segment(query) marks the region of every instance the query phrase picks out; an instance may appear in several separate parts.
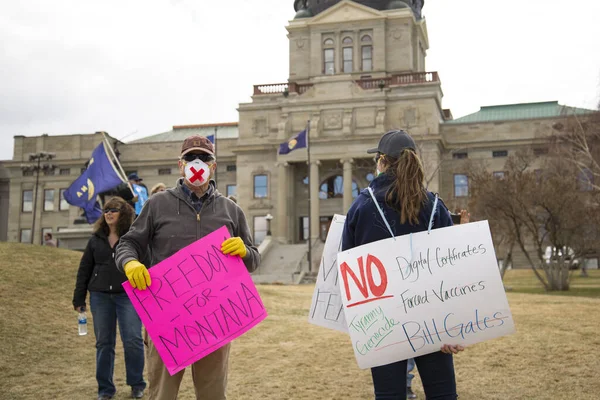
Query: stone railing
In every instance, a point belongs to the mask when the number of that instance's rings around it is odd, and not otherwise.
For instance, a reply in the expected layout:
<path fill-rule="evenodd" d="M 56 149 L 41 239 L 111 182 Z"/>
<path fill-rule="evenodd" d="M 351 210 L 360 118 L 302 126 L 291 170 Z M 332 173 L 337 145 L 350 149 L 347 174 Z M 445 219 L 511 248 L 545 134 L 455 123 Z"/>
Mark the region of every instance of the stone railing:
<path fill-rule="evenodd" d="M 417 73 L 399 74 L 381 78 L 369 78 L 357 80 L 356 82 L 361 88 L 366 90 L 373 89 L 381 89 L 388 88 L 391 86 L 397 86 L 415 84 L 435 83 L 440 82 L 438 72 L 419 72 Z"/>
<path fill-rule="evenodd" d="M 289 95 L 289 93 L 296 93 L 300 95 L 304 93 L 310 89 L 314 85 L 310 84 L 298 84 L 294 82 L 288 83 L 278 83 L 274 84 L 254 85 L 254 95 L 266 95 L 281 94 L 285 96 Z"/>

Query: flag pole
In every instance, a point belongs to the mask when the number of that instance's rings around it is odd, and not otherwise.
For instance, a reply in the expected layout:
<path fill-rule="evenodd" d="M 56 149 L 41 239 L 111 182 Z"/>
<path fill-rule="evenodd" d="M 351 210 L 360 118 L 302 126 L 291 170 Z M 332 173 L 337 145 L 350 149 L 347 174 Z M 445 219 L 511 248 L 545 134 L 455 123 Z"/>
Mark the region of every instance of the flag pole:
<path fill-rule="evenodd" d="M 214 130 L 214 142 L 215 160 L 217 157 L 217 135 L 218 127 L 219 126 L 215 125 Z M 218 168 L 219 167 L 215 168 L 215 184 L 217 184 L 217 173 Z"/>
<path fill-rule="evenodd" d="M 136 194 L 133 189 L 130 182 L 126 179 L 127 177 L 118 159 L 106 137 L 106 133 L 105 132 L 101 132 L 102 134 L 104 145 L 107 148 L 114 159 L 118 167 L 118 168 L 122 175 L 121 176 L 121 177 L 125 183 L 126 181 L 131 193 L 135 196 L 137 195 Z"/>
<path fill-rule="evenodd" d="M 307 146 L 308 164 L 309 189 L 308 198 L 308 213 L 309 217 L 308 224 L 308 272 L 312 272 L 312 236 L 311 238 L 312 230 L 312 226 L 311 197 L 311 188 L 313 184 L 311 181 L 311 168 L 310 145 L 310 120 L 308 120 L 307 123 L 306 142 Z"/>

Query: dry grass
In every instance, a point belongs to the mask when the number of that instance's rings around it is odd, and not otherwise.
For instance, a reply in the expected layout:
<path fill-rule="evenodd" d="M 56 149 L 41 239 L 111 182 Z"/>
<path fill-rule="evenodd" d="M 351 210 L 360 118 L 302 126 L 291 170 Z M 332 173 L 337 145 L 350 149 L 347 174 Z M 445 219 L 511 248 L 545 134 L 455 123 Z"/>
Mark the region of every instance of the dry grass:
<path fill-rule="evenodd" d="M 94 399 L 96 391 L 94 370 L 95 354 L 93 334 L 77 337 L 76 316 L 70 305 L 76 270 L 80 254 L 58 249 L 27 245 L 0 243 L 0 335 L 2 346 L 0 354 L 0 399 Z M 518 334 L 473 346 L 455 358 L 460 399 L 598 399 L 600 383 L 596 377 L 600 364 L 600 341 L 596 332 L 600 324 L 600 298 L 590 298 L 509 293 L 509 299 L 517 327 Z M 368 399 L 373 397 L 369 371 L 358 370 L 347 336 L 306 323 L 313 286 L 269 286 L 258 287 L 270 316 L 255 329 L 235 341 L 233 346 L 228 394 L 230 399 L 312 399 Z M 130 390 L 125 384 L 123 353 L 118 345 L 115 379 L 119 392 L 116 399 L 126 399 Z M 185 376 L 180 395 L 181 400 L 194 399 L 190 376 Z M 425 398 L 417 377 L 415 384 L 420 399 Z M 515 282 L 519 282 L 518 276 L 509 276 Z"/>

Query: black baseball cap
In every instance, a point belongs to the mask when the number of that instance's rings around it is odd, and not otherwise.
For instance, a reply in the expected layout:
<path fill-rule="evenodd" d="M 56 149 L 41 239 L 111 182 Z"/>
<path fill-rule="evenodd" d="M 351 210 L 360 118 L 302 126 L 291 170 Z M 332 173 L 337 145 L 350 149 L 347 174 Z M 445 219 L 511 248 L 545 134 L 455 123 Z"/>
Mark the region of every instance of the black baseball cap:
<path fill-rule="evenodd" d="M 368 154 L 377 153 L 381 153 L 397 159 L 400 156 L 403 150 L 408 149 L 416 150 L 416 146 L 414 141 L 408 133 L 402 130 L 394 130 L 388 132 L 382 136 L 377 147 L 367 150 Z"/>

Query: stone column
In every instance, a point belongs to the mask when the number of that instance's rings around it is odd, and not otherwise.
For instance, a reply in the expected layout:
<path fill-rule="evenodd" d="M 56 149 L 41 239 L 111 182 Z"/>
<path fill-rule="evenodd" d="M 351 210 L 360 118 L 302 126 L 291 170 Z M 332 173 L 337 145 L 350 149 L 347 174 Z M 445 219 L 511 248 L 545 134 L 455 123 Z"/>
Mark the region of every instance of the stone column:
<path fill-rule="evenodd" d="M 278 178 L 277 197 L 277 211 L 276 215 L 277 221 L 277 227 L 276 236 L 279 242 L 285 243 L 287 239 L 288 225 L 288 205 L 287 196 L 289 183 L 288 180 L 288 168 L 289 164 L 286 162 L 277 162 L 278 171 L 277 180 Z"/>
<path fill-rule="evenodd" d="M 352 195 L 352 167 L 353 159 L 342 159 L 341 161 L 343 164 L 343 214 L 347 213 L 351 205 L 353 200 Z"/>
<path fill-rule="evenodd" d="M 320 211 L 319 202 L 319 169 L 320 161 L 316 160 L 311 161 L 309 168 L 310 168 L 309 185 L 311 203 L 310 208 L 311 218 L 310 222 L 311 226 L 310 237 L 313 241 L 319 237 L 320 229 L 319 224 L 320 220 L 319 209 Z"/>

